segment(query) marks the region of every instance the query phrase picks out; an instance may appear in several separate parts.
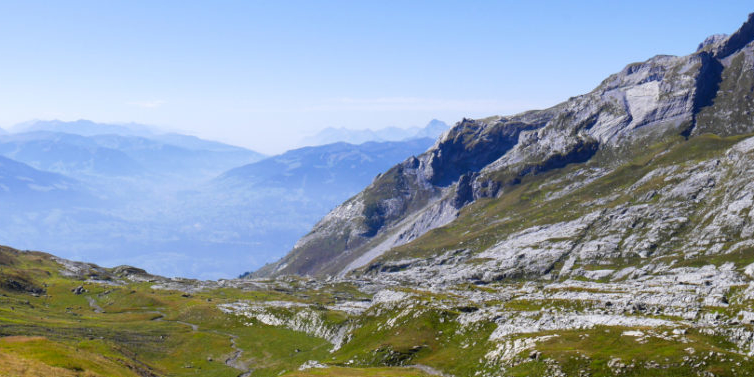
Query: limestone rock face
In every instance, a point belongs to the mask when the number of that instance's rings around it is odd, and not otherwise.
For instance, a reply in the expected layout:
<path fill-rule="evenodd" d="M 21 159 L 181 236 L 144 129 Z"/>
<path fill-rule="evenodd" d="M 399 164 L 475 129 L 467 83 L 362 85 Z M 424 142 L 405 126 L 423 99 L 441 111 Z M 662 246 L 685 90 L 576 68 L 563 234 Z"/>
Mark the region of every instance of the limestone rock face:
<path fill-rule="evenodd" d="M 709 134 L 727 137 L 754 132 L 754 14 L 747 22 L 731 36 L 713 36 L 704 41 L 696 52 L 685 57 L 658 55 L 644 62 L 631 64 L 608 78 L 590 93 L 574 97 L 549 109 L 481 119 L 463 119 L 438 139 L 434 146 L 420 156 L 410 158 L 377 177 L 370 186 L 329 213 L 281 261 L 264 267 L 254 276 L 275 276 L 287 274 L 344 276 L 354 271 L 381 271 L 397 259 L 392 250 L 411 248 L 412 242 L 439 227 L 452 228 L 463 209 L 490 200 L 501 200 L 533 178 L 561 172 L 568 166 L 584 166 L 563 179 L 571 185 L 550 193 L 552 201 L 585 187 L 588 183 L 613 174 L 658 143 L 682 143 Z M 591 198 L 600 210 L 584 212 L 579 218 L 497 235 L 489 248 L 473 250 L 473 259 L 484 259 L 482 271 L 454 271 L 450 276 L 474 277 L 485 280 L 522 275 L 547 275 L 559 268 L 564 273 L 574 273 L 567 268 L 573 259 L 594 261 L 609 255 L 637 255 L 644 258 L 672 247 L 659 242 L 688 227 L 698 227 L 701 234 L 710 236 L 699 242 L 713 245 L 732 228 L 744 232 L 753 232 L 745 220 L 731 220 L 734 216 L 722 209 L 747 203 L 745 194 L 725 193 L 723 201 L 711 212 L 721 213 L 709 223 L 690 220 L 699 213 L 694 204 L 711 196 L 722 180 L 733 191 L 737 185 L 726 174 L 744 167 L 732 159 L 749 160 L 749 154 L 740 151 L 744 144 L 732 148 L 724 158 L 710 159 L 692 164 L 664 164 L 638 182 L 634 190 L 663 178 L 670 183 L 646 194 L 645 203 L 611 203 L 611 197 Z M 411 261 L 408 265 L 423 265 L 427 261 Z M 443 258 L 437 251 L 428 257 Z M 633 232 L 637 226 L 647 232 Z M 703 246 L 688 245 L 695 251 Z"/>
<path fill-rule="evenodd" d="M 500 231 L 497 241 L 488 247 L 470 250 L 459 244 L 457 249 L 435 257 L 378 261 L 365 273 L 380 280 L 421 285 L 453 285 L 471 281 L 486 284 L 507 278 L 521 277 L 550 280 L 556 278 L 621 279 L 646 275 L 653 271 L 652 260 L 663 260 L 672 264 L 698 258 L 736 258 L 729 255 L 754 247 L 751 237 L 754 232 L 754 137 L 749 137 L 720 153 L 725 157 L 654 168 L 639 177 L 627 189 L 627 195 L 611 195 L 601 200 L 579 204 L 584 210 L 571 220 L 531 226 L 507 234 Z M 575 195 L 577 189 L 569 194 L 554 195 L 542 201 L 544 207 Z M 643 266 L 616 269 L 611 266 L 616 264 Z M 659 181 L 662 185 L 651 189 Z"/>

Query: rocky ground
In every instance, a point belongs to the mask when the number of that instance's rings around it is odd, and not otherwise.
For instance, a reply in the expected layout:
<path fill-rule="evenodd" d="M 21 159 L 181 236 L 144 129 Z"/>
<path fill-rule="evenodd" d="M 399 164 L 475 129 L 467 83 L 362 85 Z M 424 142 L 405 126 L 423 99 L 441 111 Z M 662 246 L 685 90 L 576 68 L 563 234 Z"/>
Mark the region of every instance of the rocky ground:
<path fill-rule="evenodd" d="M 437 278 L 410 284 L 400 272 L 323 280 L 297 277 L 203 281 L 158 277 L 133 267 L 103 268 L 85 263 L 68 261 L 41 253 L 21 252 L 5 248 L 0 252 L 3 283 L 0 307 L 0 357 L 14 360 L 0 367 L 2 375 L 33 375 L 32 371 L 50 367 L 64 375 L 131 375 L 302 376 L 325 375 L 445 376 L 696 375 L 754 375 L 754 265 L 719 258 L 689 263 L 647 258 L 644 262 L 625 268 L 571 269 L 568 275 L 535 279 L 470 280 Z"/>

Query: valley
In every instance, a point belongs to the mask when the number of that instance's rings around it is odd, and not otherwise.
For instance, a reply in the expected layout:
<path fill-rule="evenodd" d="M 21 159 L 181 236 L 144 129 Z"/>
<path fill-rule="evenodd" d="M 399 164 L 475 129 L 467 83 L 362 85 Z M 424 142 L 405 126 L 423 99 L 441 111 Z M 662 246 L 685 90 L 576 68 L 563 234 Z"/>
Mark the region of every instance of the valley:
<path fill-rule="evenodd" d="M 19 248 L 44 250 L 74 259 L 91 261 L 104 265 L 135 264 L 161 275 L 213 279 L 234 277 L 278 259 L 323 215 L 339 203 L 356 193 L 380 172 L 409 156 L 423 153 L 435 140 L 425 137 L 393 142 L 369 142 L 357 145 L 342 142 L 297 149 L 275 156 L 265 156 L 243 148 L 174 133 L 160 133 L 139 125 L 110 125 L 81 120 L 76 122 L 39 121 L 21 125 L 14 132 L 0 136 L 0 208 L 7 216 L 0 217 L 0 240 Z M 222 249 L 224 258 L 214 258 L 213 252 Z"/>

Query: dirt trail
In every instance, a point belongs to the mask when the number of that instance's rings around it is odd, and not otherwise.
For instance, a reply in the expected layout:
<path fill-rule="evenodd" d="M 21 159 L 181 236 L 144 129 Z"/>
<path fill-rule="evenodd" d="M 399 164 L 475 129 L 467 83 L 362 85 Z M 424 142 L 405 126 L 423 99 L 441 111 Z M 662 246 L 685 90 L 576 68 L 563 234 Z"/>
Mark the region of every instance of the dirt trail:
<path fill-rule="evenodd" d="M 231 346 L 235 351 L 232 356 L 225 360 L 225 364 L 236 369 L 244 371 L 237 377 L 247 377 L 251 375 L 251 369 L 246 366 L 246 364 L 239 360 L 244 351 L 237 346 L 236 342 L 237 336 L 230 334 L 222 334 L 230 337 Z"/>
<path fill-rule="evenodd" d="M 240 360 L 241 355 L 243 354 L 244 350 L 237 346 L 236 341 L 238 336 L 213 330 L 211 332 L 219 335 L 228 336 L 230 339 L 231 348 L 235 351 L 225 360 L 225 364 L 235 369 L 242 371 L 242 373 L 237 377 L 247 377 L 251 375 L 251 369 L 246 366 L 247 365 Z M 177 323 L 191 327 L 194 332 L 200 331 L 198 325 L 183 321 L 171 321 Z M 168 321 L 170 320 L 163 319 L 167 316 L 162 312 L 158 310 L 150 312 L 160 315 L 152 320 L 156 321 Z"/>
<path fill-rule="evenodd" d="M 414 364 L 412 365 L 408 365 L 407 368 L 413 368 L 418 369 L 426 373 L 434 376 L 447 377 L 453 377 L 452 375 L 446 374 L 441 371 L 426 365 L 418 364 Z"/>
<path fill-rule="evenodd" d="M 95 313 L 103 313 L 105 312 L 103 308 L 99 306 L 95 300 L 90 296 L 87 296 L 86 298 L 88 302 L 90 307 L 94 310 Z"/>
<path fill-rule="evenodd" d="M 222 332 L 214 330 L 203 330 L 205 331 L 214 333 L 220 335 L 230 337 L 230 343 L 233 353 L 225 360 L 225 364 L 228 366 L 241 371 L 238 377 L 251 377 L 252 369 L 239 359 L 244 352 L 244 350 L 237 346 L 236 341 L 238 337 L 237 335 Z M 159 315 L 151 320 L 155 321 L 172 322 L 191 327 L 193 332 L 199 332 L 199 325 L 183 321 L 171 320 L 165 319 L 167 315 L 159 310 L 147 310 L 150 308 L 141 308 L 145 311 L 133 311 L 133 313 L 144 313 L 155 314 Z M 100 310 L 104 312 L 101 307 L 98 306 L 94 300 L 89 297 L 87 297 L 91 306 L 95 311 Z"/>

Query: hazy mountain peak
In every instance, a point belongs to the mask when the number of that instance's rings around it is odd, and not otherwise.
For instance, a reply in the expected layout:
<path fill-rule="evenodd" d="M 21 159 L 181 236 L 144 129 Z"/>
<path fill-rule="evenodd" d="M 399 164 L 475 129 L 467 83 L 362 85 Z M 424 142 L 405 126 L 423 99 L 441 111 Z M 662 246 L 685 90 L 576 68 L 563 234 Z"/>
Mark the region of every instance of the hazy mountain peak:
<path fill-rule="evenodd" d="M 59 174 L 39 170 L 21 162 L 6 157 L 0 156 L 0 197 L 7 201 L 6 205 L 11 206 L 18 205 L 22 202 L 28 201 L 34 205 L 54 203 L 66 203 L 76 195 L 81 195 L 77 181 Z"/>
<path fill-rule="evenodd" d="M 135 123 L 119 124 L 97 123 L 90 120 L 81 119 L 74 121 L 48 120 L 34 120 L 21 123 L 11 127 L 10 131 L 14 133 L 19 133 L 37 131 L 47 131 L 60 132 L 88 136 L 107 134 L 113 134 L 127 136 L 152 136 L 160 131 L 155 127 Z"/>
<path fill-rule="evenodd" d="M 374 141 L 378 142 L 387 141 L 399 141 L 417 138 L 429 138 L 436 139 L 445 131 L 450 128 L 446 123 L 436 119 L 432 119 L 426 126 L 422 127 L 401 128 L 397 127 L 388 127 L 375 130 L 369 129 L 359 130 L 342 127 L 338 128 L 330 127 L 324 129 L 312 136 L 307 137 L 302 140 L 302 145 L 324 145 L 339 142 L 344 142 L 352 144 L 360 144 L 365 142 Z"/>

